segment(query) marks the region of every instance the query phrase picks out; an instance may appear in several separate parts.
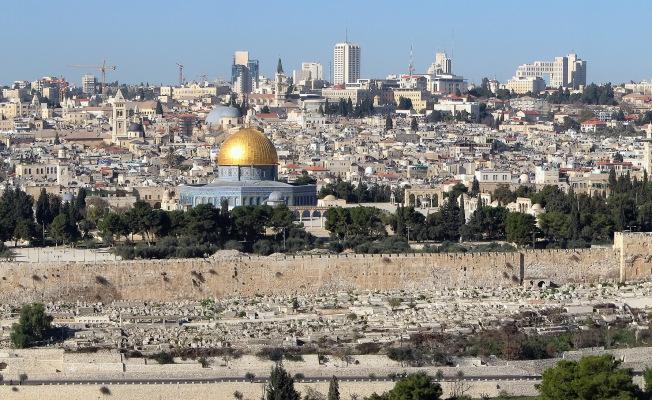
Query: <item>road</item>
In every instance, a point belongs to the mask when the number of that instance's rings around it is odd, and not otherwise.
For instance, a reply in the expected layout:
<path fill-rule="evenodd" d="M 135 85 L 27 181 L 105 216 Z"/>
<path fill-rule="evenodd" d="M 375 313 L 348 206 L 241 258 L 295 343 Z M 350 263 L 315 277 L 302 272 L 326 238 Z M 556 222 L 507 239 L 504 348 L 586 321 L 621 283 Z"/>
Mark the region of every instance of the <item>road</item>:
<path fill-rule="evenodd" d="M 256 378 L 252 380 L 241 377 L 216 377 L 214 378 L 197 378 L 193 379 L 185 378 L 153 379 L 125 379 L 75 380 L 58 379 L 56 380 L 34 380 L 28 379 L 23 381 L 22 385 L 146 385 L 197 384 L 232 383 L 242 382 L 263 383 L 268 381 L 267 377 Z M 541 375 L 521 376 L 523 375 L 490 375 L 488 376 L 464 376 L 462 380 L 471 382 L 476 381 L 540 381 Z M 354 377 L 348 376 L 346 377 L 338 377 L 339 382 L 389 382 L 394 380 L 387 377 L 378 377 L 360 376 Z M 299 383 L 311 383 L 326 382 L 330 381 L 331 377 L 305 377 L 300 379 L 294 379 Z M 19 385 L 19 381 L 1 381 L 0 385 Z M 455 379 L 445 378 L 441 381 L 455 381 Z"/>

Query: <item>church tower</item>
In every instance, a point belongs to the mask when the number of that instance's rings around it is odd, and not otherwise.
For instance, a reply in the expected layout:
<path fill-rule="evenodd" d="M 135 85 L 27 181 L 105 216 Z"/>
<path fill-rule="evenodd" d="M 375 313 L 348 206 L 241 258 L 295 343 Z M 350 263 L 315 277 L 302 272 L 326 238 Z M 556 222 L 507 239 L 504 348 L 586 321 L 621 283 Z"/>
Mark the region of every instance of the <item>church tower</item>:
<path fill-rule="evenodd" d="M 646 137 L 644 147 L 644 164 L 643 166 L 648 175 L 648 176 L 652 176 L 652 123 L 647 125 L 646 133 Z"/>
<path fill-rule="evenodd" d="M 286 92 L 288 87 L 287 84 L 287 78 L 283 70 L 281 59 L 279 58 L 277 65 L 277 69 L 275 77 L 275 97 L 276 103 L 279 107 L 285 102 L 286 98 Z"/>
<path fill-rule="evenodd" d="M 119 143 L 119 138 L 124 138 L 127 134 L 127 108 L 126 101 L 123 95 L 121 90 L 119 89 L 116 94 L 113 104 L 112 109 L 112 142 L 115 144 Z"/>

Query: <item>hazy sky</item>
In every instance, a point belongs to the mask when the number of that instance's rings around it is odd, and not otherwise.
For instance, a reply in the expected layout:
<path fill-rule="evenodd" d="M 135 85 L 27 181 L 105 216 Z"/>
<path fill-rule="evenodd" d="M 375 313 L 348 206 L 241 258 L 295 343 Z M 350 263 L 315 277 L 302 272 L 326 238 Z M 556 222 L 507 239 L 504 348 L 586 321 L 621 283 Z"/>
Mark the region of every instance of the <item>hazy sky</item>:
<path fill-rule="evenodd" d="M 344 39 L 347 26 L 349 40 L 362 46 L 362 77 L 384 77 L 388 74 L 407 72 L 410 46 L 414 49 L 415 71 L 425 71 L 434 58 L 435 50 L 446 50 L 453 58 L 453 72 L 464 75 L 470 82 L 477 82 L 484 76 L 505 80 L 510 78 L 519 64 L 575 52 L 588 62 L 588 82 L 619 82 L 652 78 L 652 36 L 649 26 L 652 4 L 651 0 L 561 0 L 531 1 L 504 0 L 448 1 L 317 0 L 289 1 L 109 0 L 48 1 L 21 0 L 3 2 L 0 6 L 0 28 L 4 35 L 0 69 L 0 84 L 20 79 L 32 80 L 45 75 L 63 75 L 78 85 L 84 70 L 70 68 L 68 64 L 95 64 L 104 59 L 119 66 L 108 78 L 125 82 L 172 83 L 178 80 L 177 62 L 184 64 L 187 79 L 196 79 L 204 73 L 211 79 L 229 77 L 233 51 L 243 49 L 260 60 L 262 74 L 272 75 L 279 55 L 288 74 L 303 61 L 318 61 L 324 64 L 324 74 L 328 76 L 333 44 Z"/>

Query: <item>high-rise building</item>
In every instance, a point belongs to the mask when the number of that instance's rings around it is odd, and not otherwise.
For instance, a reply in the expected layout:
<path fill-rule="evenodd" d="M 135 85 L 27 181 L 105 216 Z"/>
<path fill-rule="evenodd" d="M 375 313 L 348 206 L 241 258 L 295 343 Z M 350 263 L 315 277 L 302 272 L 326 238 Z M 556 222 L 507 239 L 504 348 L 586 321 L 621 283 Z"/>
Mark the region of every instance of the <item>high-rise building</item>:
<path fill-rule="evenodd" d="M 333 84 L 340 85 L 340 84 L 355 83 L 360 77 L 361 49 L 359 45 L 347 42 L 342 43 L 337 43 L 334 48 L 334 55 L 333 59 L 334 63 L 334 71 Z"/>
<path fill-rule="evenodd" d="M 259 84 L 259 60 L 249 59 L 249 55 L 248 51 L 236 51 L 234 54 L 232 69 L 231 83 L 234 87 L 234 91 L 238 93 L 249 93 Z"/>
<path fill-rule="evenodd" d="M 293 70 L 293 82 L 296 84 L 305 84 L 306 82 L 323 81 L 323 68 L 321 64 L 316 62 L 303 62 L 301 65 L 301 70 Z"/>
<path fill-rule="evenodd" d="M 92 95 L 96 94 L 97 80 L 97 79 L 94 75 L 86 74 L 82 76 L 82 90 L 84 94 Z"/>
<path fill-rule="evenodd" d="M 430 67 L 427 72 L 432 75 L 437 74 L 437 75 L 446 74 L 452 74 L 452 59 L 447 57 L 445 51 L 436 53 L 435 61 Z"/>
<path fill-rule="evenodd" d="M 574 89 L 578 89 L 586 85 L 586 76 L 587 62 L 581 59 L 575 54 L 570 54 L 566 56 L 556 57 L 554 61 L 536 61 L 532 63 L 520 65 L 516 71 L 515 78 L 522 78 L 547 77 L 549 86 L 554 88 L 561 87 Z"/>
<path fill-rule="evenodd" d="M 248 51 L 235 51 L 234 56 L 234 64 L 243 65 L 247 65 L 247 64 L 249 60 L 249 55 Z"/>
<path fill-rule="evenodd" d="M 316 62 L 303 62 L 301 69 L 309 74 L 309 79 L 314 81 L 315 80 L 323 80 L 323 68 L 321 64 Z"/>

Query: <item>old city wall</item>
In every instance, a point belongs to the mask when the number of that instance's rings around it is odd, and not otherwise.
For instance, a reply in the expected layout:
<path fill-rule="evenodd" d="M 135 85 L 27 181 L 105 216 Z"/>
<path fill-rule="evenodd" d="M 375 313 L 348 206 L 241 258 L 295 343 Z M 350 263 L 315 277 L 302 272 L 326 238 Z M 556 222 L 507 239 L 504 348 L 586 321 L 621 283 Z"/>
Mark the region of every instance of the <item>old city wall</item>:
<path fill-rule="evenodd" d="M 0 301 L 16 303 L 31 301 L 84 300 L 88 301 L 135 300 L 169 301 L 215 297 L 309 294 L 351 290 L 437 289 L 455 287 L 502 287 L 543 282 L 565 283 L 641 279 L 652 275 L 651 255 L 652 235 L 638 234 L 617 234 L 613 249 L 562 250 L 541 250 L 505 253 L 368 255 L 262 257 L 241 257 L 198 259 L 126 261 L 91 263 L 0 263 Z"/>
<path fill-rule="evenodd" d="M 95 264 L 79 263 L 46 264 L 38 263 L 0 263 L 0 301 L 11 302 L 65 300 L 149 300 L 168 301 L 190 299 L 201 299 L 212 296 L 219 297 L 264 295 L 289 295 L 352 290 L 427 289 L 453 287 L 519 285 L 522 275 L 520 253 L 462 254 L 361 255 L 276 257 L 238 257 L 222 259 L 190 259 L 104 262 Z"/>
<path fill-rule="evenodd" d="M 623 233 L 619 232 L 614 235 L 614 248 L 619 249 L 619 254 L 620 276 L 622 281 L 642 279 L 646 277 L 652 276 L 652 233 L 648 232 L 638 233 Z"/>
<path fill-rule="evenodd" d="M 620 258 L 620 251 L 615 249 L 607 249 L 597 248 L 595 249 L 549 250 L 524 251 L 524 284 L 535 284 L 542 280 L 546 283 L 552 282 L 558 284 L 570 282 L 588 283 L 610 280 L 619 280 Z"/>

